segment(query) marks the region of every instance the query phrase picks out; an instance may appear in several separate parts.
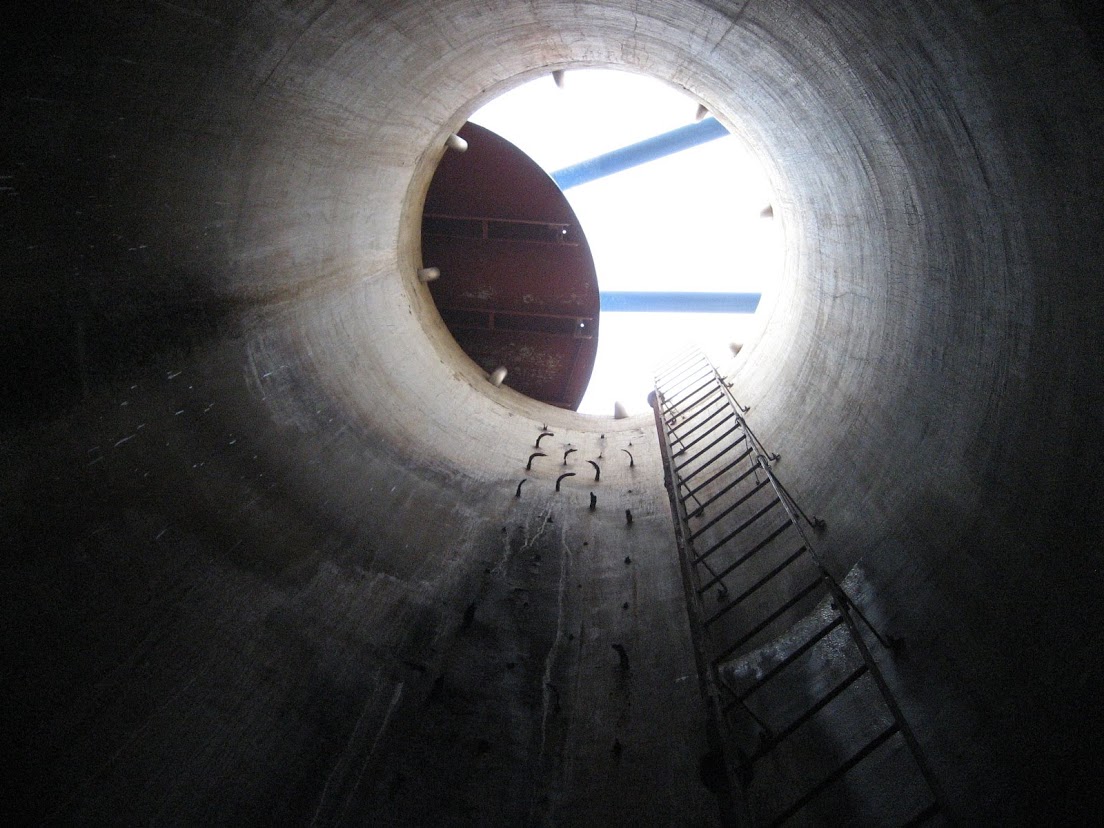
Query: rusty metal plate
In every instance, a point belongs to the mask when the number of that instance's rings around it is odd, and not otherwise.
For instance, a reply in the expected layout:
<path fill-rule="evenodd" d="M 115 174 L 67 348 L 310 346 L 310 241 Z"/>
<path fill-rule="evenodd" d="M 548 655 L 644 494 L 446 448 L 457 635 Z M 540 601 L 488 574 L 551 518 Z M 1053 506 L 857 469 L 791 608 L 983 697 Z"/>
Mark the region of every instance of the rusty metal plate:
<path fill-rule="evenodd" d="M 593 261 L 585 236 L 564 195 L 548 175 L 518 148 L 486 129 L 469 122 L 459 133 L 470 145 L 466 153 L 446 152 L 431 183 L 423 213 L 422 242 L 424 264 L 440 268 L 441 277 L 429 285 L 441 316 L 463 350 L 488 373 L 500 365 L 508 369 L 505 384 L 533 398 L 564 408 L 577 409 L 590 379 L 596 353 L 599 322 L 599 293 Z"/>

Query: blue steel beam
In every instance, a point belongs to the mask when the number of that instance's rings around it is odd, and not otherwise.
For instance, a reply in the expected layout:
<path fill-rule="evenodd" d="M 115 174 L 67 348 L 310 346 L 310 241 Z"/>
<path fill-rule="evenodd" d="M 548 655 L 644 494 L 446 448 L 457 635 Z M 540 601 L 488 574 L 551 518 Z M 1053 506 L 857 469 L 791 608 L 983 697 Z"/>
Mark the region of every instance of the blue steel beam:
<path fill-rule="evenodd" d="M 600 308 L 602 312 L 670 312 L 693 313 L 754 313 L 762 295 L 758 293 L 674 292 L 646 292 L 604 291 L 600 294 Z"/>
<path fill-rule="evenodd" d="M 728 135 L 724 126 L 714 118 L 709 117 L 699 122 L 639 142 L 556 171 L 550 175 L 560 188 L 564 190 L 673 154 Z"/>

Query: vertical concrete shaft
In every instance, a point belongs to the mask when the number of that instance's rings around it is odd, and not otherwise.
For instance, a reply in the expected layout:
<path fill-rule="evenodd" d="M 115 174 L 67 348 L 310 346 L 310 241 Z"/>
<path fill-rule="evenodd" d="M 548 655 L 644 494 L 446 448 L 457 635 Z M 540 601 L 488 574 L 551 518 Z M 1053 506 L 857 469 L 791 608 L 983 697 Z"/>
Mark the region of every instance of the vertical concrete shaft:
<path fill-rule="evenodd" d="M 1098 790 L 1101 594 L 1102 224 L 1098 208 L 1104 126 L 1098 29 L 1079 3 L 771 2 L 672 0 L 600 2 L 187 0 L 170 4 L 74 2 L 30 9 L 6 28 L 0 180 L 0 342 L 5 399 L 0 458 L 8 728 L 24 774 L 9 806 L 36 820 L 484 823 L 698 822 L 713 813 L 696 767 L 704 743 L 654 440 L 646 421 L 580 418 L 492 387 L 449 338 L 418 278 L 420 205 L 445 141 L 485 99 L 553 68 L 593 64 L 650 73 L 686 90 L 751 145 L 771 172 L 788 251 L 766 335 L 731 367 L 758 434 L 784 455 L 780 474 L 805 505 L 828 518 L 827 553 L 841 574 L 858 565 L 867 609 L 908 643 L 887 671 L 960 819 L 1022 819 L 1079 813 Z M 589 513 L 589 484 L 552 491 L 557 469 L 523 470 L 544 425 L 584 460 L 605 455 L 598 508 Z M 631 472 L 607 467 L 630 441 L 637 461 Z M 625 675 L 612 643 L 631 653 Z"/>

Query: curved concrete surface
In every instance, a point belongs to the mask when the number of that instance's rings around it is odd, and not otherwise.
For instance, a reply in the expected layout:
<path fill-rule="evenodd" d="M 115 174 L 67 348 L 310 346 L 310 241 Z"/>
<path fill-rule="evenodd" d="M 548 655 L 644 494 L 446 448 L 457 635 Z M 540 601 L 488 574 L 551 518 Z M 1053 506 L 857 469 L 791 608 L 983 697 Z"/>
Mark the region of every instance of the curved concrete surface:
<path fill-rule="evenodd" d="M 1101 75 L 1098 30 L 1076 4 L 713 2 L 252 2 L 68 3 L 8 27 L 15 70 L 3 78 L 3 337 L 9 402 L 3 441 L 6 635 L 13 675 L 5 714 L 24 768 L 12 806 L 37 819 L 134 822 L 269 821 L 394 824 L 708 822 L 714 807 L 697 777 L 702 721 L 651 422 L 583 418 L 492 387 L 450 340 L 417 278 L 420 206 L 446 136 L 497 91 L 554 68 L 593 64 L 650 73 L 685 89 L 752 145 L 771 172 L 788 246 L 785 282 L 765 337 L 732 367 L 754 428 L 784 457 L 779 472 L 807 507 L 830 521 L 824 544 L 840 574 L 858 564 L 868 610 L 908 642 L 888 672 L 958 818 L 1018 820 L 1079 813 L 1099 786 L 1101 423 Z M 603 472 L 599 511 L 589 514 L 583 474 L 552 492 L 561 450 L 611 458 L 632 442 L 638 464 Z M 557 433 L 548 460 L 523 468 L 542 425 Z M 627 646 L 634 667 L 622 675 L 611 643 Z"/>

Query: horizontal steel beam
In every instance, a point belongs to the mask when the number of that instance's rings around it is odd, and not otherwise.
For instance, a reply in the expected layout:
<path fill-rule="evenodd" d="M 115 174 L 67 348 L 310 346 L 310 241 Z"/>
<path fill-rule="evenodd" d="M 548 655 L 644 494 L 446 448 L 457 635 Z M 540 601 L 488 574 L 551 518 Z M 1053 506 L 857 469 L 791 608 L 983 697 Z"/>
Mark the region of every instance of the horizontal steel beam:
<path fill-rule="evenodd" d="M 551 174 L 554 181 L 563 190 L 593 181 L 728 135 L 726 128 L 714 118 L 710 117 L 703 120 L 610 152 L 562 169 Z"/>
<path fill-rule="evenodd" d="M 653 292 L 601 291 L 600 296 L 601 312 L 737 313 L 755 313 L 762 294 L 756 293 L 682 292 L 657 291 Z"/>

